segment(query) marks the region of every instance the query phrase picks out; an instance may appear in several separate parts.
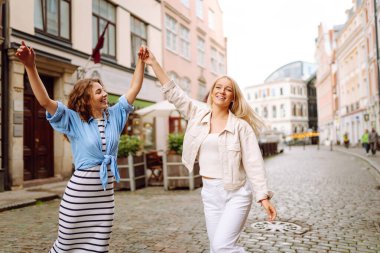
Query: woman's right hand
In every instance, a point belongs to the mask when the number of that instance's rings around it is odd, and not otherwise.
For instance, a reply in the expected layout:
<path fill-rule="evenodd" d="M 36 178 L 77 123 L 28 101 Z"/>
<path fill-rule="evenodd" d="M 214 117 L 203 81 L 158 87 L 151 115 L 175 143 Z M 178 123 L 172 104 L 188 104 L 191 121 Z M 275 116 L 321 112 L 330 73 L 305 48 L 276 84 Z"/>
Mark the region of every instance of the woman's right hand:
<path fill-rule="evenodd" d="M 26 67 L 30 68 L 35 66 L 35 53 L 33 49 L 34 48 L 30 48 L 27 46 L 26 45 L 24 41 L 22 41 L 20 46 L 15 54 L 25 66 Z"/>
<path fill-rule="evenodd" d="M 140 54 L 138 54 L 141 60 L 146 64 L 151 65 L 155 62 L 156 62 L 156 59 L 153 53 L 144 45 L 143 44 L 140 48 L 139 53 Z"/>

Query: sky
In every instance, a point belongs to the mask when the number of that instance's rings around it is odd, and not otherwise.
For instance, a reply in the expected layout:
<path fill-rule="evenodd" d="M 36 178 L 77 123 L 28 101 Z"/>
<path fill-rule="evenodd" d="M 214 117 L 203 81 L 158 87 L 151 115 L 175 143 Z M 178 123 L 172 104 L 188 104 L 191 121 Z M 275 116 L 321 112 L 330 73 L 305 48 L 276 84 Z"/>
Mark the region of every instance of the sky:
<path fill-rule="evenodd" d="M 241 88 L 262 83 L 273 72 L 285 64 L 299 60 L 314 63 L 315 41 L 318 35 L 318 24 L 323 23 L 328 29 L 335 25 L 344 24 L 347 18 L 345 11 L 352 7 L 352 0 L 218 0 L 223 13 L 224 34 L 227 38 L 227 74 L 236 80 Z"/>

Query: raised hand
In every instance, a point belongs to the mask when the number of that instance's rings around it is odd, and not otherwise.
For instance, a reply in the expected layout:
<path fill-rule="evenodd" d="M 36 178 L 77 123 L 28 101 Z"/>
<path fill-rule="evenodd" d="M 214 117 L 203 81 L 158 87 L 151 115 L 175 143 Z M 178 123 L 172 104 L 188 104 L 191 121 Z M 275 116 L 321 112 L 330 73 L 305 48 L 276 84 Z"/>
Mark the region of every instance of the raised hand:
<path fill-rule="evenodd" d="M 33 49 L 33 48 L 26 46 L 25 42 L 23 41 L 22 41 L 20 46 L 15 54 L 25 66 L 25 67 L 30 68 L 35 66 L 35 53 Z"/>
<path fill-rule="evenodd" d="M 139 57 L 145 64 L 152 65 L 156 60 L 156 59 L 152 52 L 144 45 L 143 44 L 140 48 L 139 53 L 138 52 Z"/>

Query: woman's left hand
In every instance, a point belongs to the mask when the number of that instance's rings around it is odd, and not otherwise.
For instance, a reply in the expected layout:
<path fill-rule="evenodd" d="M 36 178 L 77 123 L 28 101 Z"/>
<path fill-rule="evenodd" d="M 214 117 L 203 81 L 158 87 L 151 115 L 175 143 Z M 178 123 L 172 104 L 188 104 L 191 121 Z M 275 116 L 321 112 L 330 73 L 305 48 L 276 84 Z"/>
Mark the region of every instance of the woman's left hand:
<path fill-rule="evenodd" d="M 274 221 L 277 215 L 276 209 L 275 208 L 271 202 L 267 199 L 265 199 L 261 201 L 261 203 L 266 212 L 268 216 L 268 220 L 270 221 Z"/>

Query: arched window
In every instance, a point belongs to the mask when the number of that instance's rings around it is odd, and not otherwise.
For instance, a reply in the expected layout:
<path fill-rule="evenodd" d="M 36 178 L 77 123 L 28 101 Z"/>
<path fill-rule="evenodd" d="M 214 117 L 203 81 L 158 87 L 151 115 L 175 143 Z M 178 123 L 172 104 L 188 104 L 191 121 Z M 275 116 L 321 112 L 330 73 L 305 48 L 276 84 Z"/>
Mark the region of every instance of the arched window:
<path fill-rule="evenodd" d="M 171 80 L 174 80 L 178 85 L 179 77 L 175 72 L 171 71 L 172 72 L 168 72 L 168 75 Z"/>
<path fill-rule="evenodd" d="M 276 118 L 277 116 L 277 108 L 274 104 L 272 107 L 272 118 Z"/>
<path fill-rule="evenodd" d="M 190 94 L 191 90 L 191 80 L 189 78 L 185 77 L 181 79 L 180 85 L 183 90 L 188 94 Z"/>
<path fill-rule="evenodd" d="M 268 110 L 266 106 L 263 108 L 263 117 L 266 118 L 268 117 Z"/>

